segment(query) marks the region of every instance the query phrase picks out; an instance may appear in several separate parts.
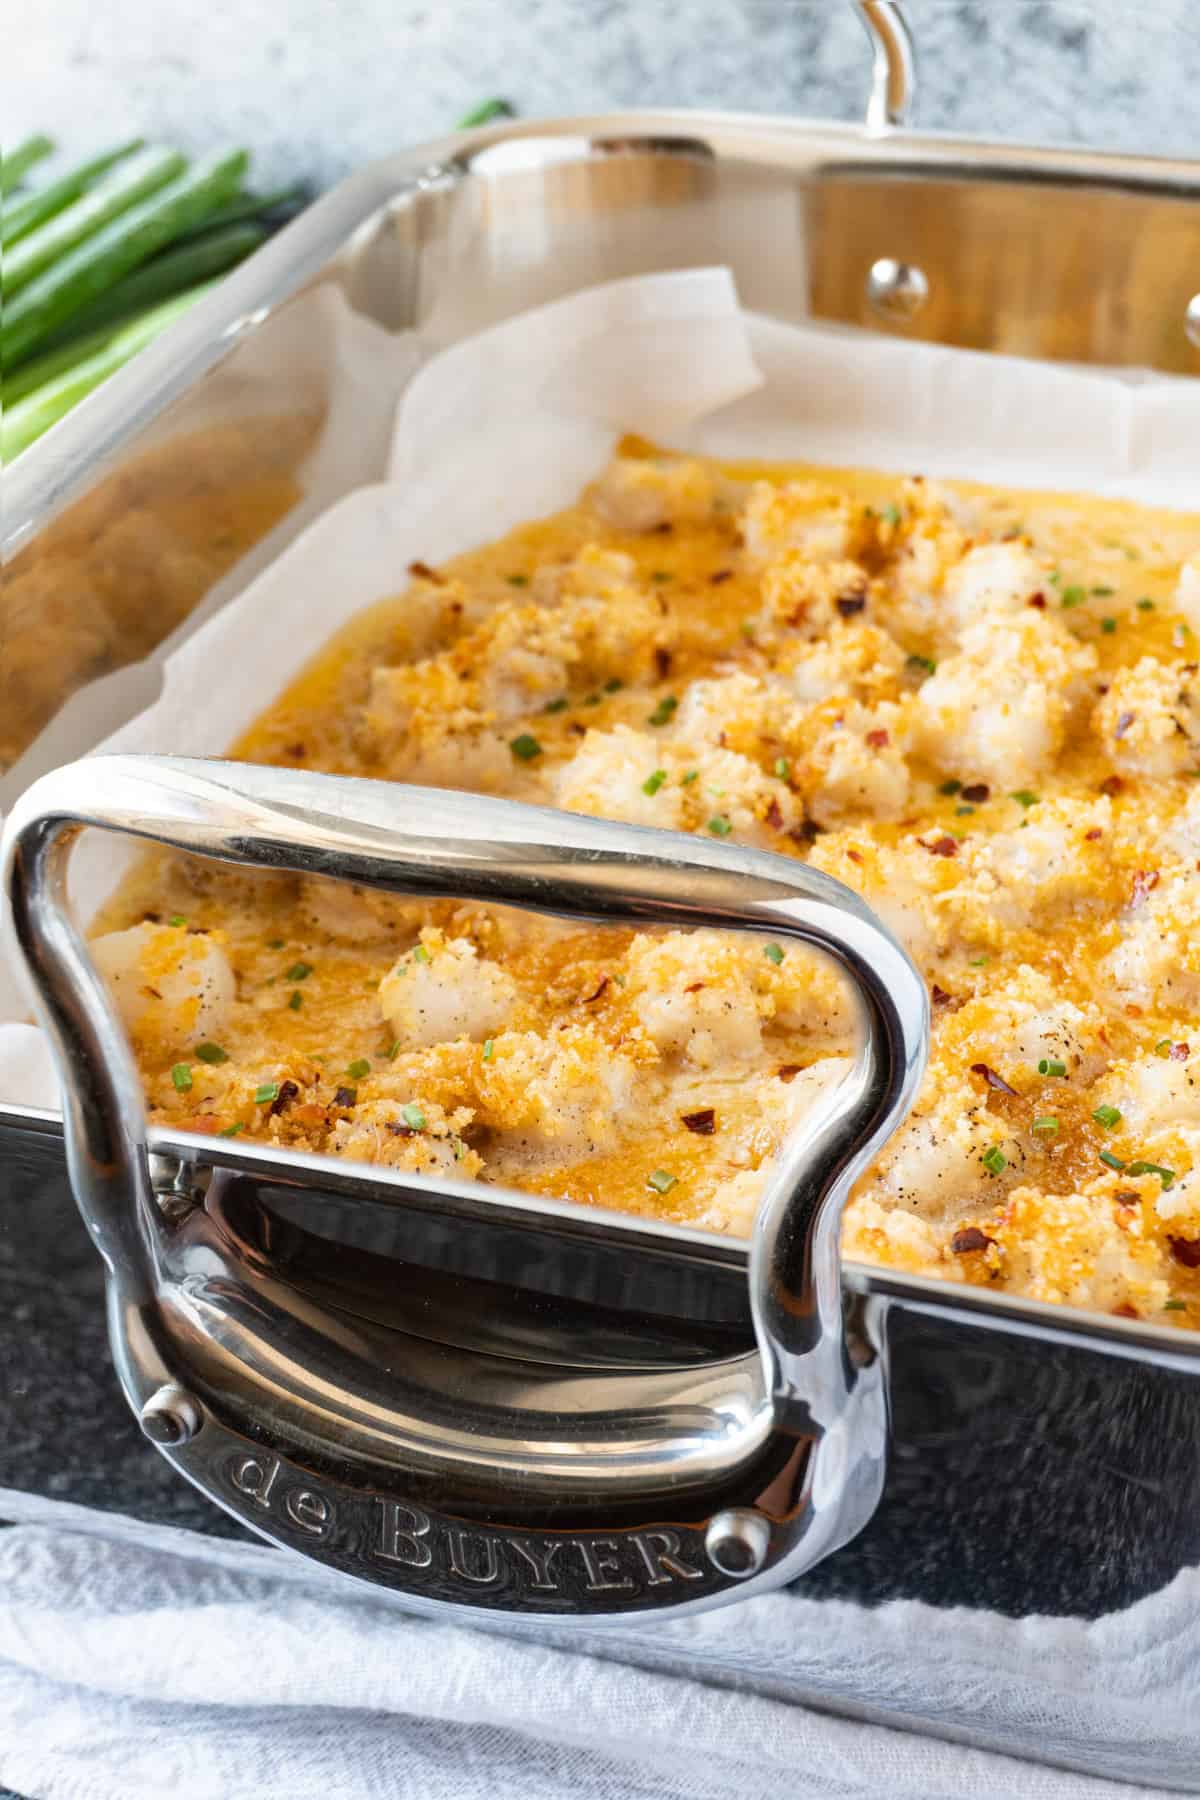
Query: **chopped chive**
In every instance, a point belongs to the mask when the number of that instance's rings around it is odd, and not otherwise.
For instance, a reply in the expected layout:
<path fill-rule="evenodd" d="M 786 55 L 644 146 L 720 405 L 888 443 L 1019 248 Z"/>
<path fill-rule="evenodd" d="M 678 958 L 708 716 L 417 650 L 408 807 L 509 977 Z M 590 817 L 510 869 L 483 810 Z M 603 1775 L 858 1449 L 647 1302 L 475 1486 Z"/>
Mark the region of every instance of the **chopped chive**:
<path fill-rule="evenodd" d="M 968 960 L 968 967 L 983 967 L 988 963 L 989 959 L 988 954 L 983 954 Z"/>
<path fill-rule="evenodd" d="M 1024 808 L 1029 808 L 1039 802 L 1039 796 L 1031 790 L 1021 789 L 1012 792 L 1009 797 Z"/>
<path fill-rule="evenodd" d="M 624 684 L 620 678 L 616 677 L 612 677 L 604 683 L 604 691 L 611 694 L 621 690 Z"/>
<path fill-rule="evenodd" d="M 1164 1059 L 1169 1058 L 1173 1047 L 1172 1042 L 1169 1038 L 1164 1038 L 1156 1043 L 1154 1047 L 1154 1053 Z"/>
<path fill-rule="evenodd" d="M 1108 1151 L 1100 1151 L 1099 1160 L 1108 1167 L 1119 1172 L 1125 1170 L 1126 1166 L 1124 1161 Z"/>
<path fill-rule="evenodd" d="M 743 638 L 747 641 L 753 641 L 756 633 L 756 626 L 754 620 L 750 619 L 743 619 L 740 624 L 740 631 Z"/>
<path fill-rule="evenodd" d="M 510 749 L 513 755 L 523 761 L 533 760 L 541 754 L 542 747 L 536 738 L 530 733 L 522 733 L 510 741 Z"/>
<path fill-rule="evenodd" d="M 593 707 L 601 704 L 602 697 L 599 693 L 593 692 L 585 697 L 582 704 L 586 706 Z"/>
<path fill-rule="evenodd" d="M 516 588 L 523 588 L 529 585 L 529 577 L 521 572 L 507 575 L 506 579 L 509 584 Z"/>
<path fill-rule="evenodd" d="M 694 769 L 687 772 L 681 779 L 681 785 L 691 785 L 699 778 L 699 771 Z"/>
<path fill-rule="evenodd" d="M 255 1091 L 254 1104 L 264 1104 L 274 1101 L 279 1095 L 279 1084 L 275 1082 L 270 1082 L 259 1085 Z"/>
<path fill-rule="evenodd" d="M 1037 1070 L 1040 1075 L 1058 1078 L 1065 1077 L 1067 1072 L 1065 1063 L 1059 1060 L 1050 1058 L 1042 1058 L 1037 1065 Z"/>
<path fill-rule="evenodd" d="M 982 1156 L 982 1164 L 992 1175 L 999 1175 L 1007 1167 L 1007 1159 L 997 1146 L 991 1146 Z"/>
<path fill-rule="evenodd" d="M 295 1011 L 300 1010 L 302 1005 L 302 995 L 299 989 L 294 989 L 292 992 L 288 1002 L 289 1009 Z"/>
<path fill-rule="evenodd" d="M 384 1053 L 385 1057 L 389 1060 L 393 1060 L 399 1052 L 401 1048 L 401 1042 L 398 1038 L 390 1044 Z"/>
<path fill-rule="evenodd" d="M 185 916 L 180 914 L 174 914 L 169 917 L 168 924 L 173 927 L 178 928 L 186 926 L 187 920 Z"/>
<path fill-rule="evenodd" d="M 190 1066 L 185 1063 L 178 1063 L 171 1069 L 171 1079 L 176 1090 L 181 1093 L 190 1091 L 193 1085 L 193 1079 Z"/>
<path fill-rule="evenodd" d="M 196 1046 L 194 1053 L 198 1059 L 208 1064 L 215 1065 L 221 1064 L 229 1060 L 228 1053 L 221 1047 L 215 1043 L 206 1041 Z"/>
<path fill-rule="evenodd" d="M 968 805 L 961 805 L 955 808 L 955 817 L 973 816 L 975 811 L 975 807 Z"/>
<path fill-rule="evenodd" d="M 1106 1104 L 1095 1109 L 1092 1114 L 1092 1118 L 1106 1130 L 1114 1128 L 1121 1120 L 1122 1115 L 1118 1108 Z"/>
<path fill-rule="evenodd" d="M 420 1106 L 414 1103 L 408 1103 L 401 1108 L 401 1116 L 405 1124 L 413 1130 L 420 1131 L 426 1128 L 426 1118 Z"/>
<path fill-rule="evenodd" d="M 268 940 L 268 947 L 276 950 L 283 947 L 285 940 L 282 938 L 275 938 Z"/>
<path fill-rule="evenodd" d="M 880 510 L 879 516 L 883 520 L 894 527 L 899 525 L 901 521 L 901 514 L 899 508 L 894 504 L 890 504 Z"/>
<path fill-rule="evenodd" d="M 284 979 L 291 982 L 305 981 L 312 972 L 312 965 L 302 961 L 297 961 L 285 972 Z"/>
<path fill-rule="evenodd" d="M 561 696 L 548 703 L 543 709 L 544 714 L 557 714 L 567 709 L 569 702 L 567 696 Z"/>
<path fill-rule="evenodd" d="M 1062 572 L 1058 569 L 1054 569 L 1050 574 L 1048 579 L 1051 584 L 1056 586 L 1060 584 L 1062 580 Z"/>
<path fill-rule="evenodd" d="M 486 1062 L 492 1061 L 494 1057 L 495 1041 L 491 1037 L 484 1042 L 482 1053 L 482 1060 Z"/>
<path fill-rule="evenodd" d="M 661 1195 L 667 1194 L 678 1183 L 678 1178 L 664 1170 L 658 1169 L 650 1174 L 646 1184 Z"/>
<path fill-rule="evenodd" d="M 1110 617 L 1106 617 L 1101 620 L 1101 629 L 1103 633 L 1111 635 L 1116 633 L 1117 627 L 1117 619 Z"/>
<path fill-rule="evenodd" d="M 1055 1136 L 1059 1129 L 1059 1120 L 1053 1116 L 1041 1116 L 1033 1120 L 1032 1125 L 1033 1132 L 1045 1136 Z"/>
<path fill-rule="evenodd" d="M 412 954 L 413 961 L 422 964 L 428 964 L 431 960 L 430 953 L 424 944 L 418 943 L 414 948 Z"/>
<path fill-rule="evenodd" d="M 908 656 L 905 667 L 912 673 L 921 672 L 931 675 L 936 672 L 937 664 L 934 659 L 914 653 Z"/>
<path fill-rule="evenodd" d="M 774 764 L 774 773 L 777 778 L 783 781 L 789 781 L 791 773 L 791 763 L 787 757 L 779 757 Z"/>
<path fill-rule="evenodd" d="M 670 581 L 673 577 L 671 571 L 659 570 L 654 570 L 651 575 L 651 579 L 657 583 L 662 583 Z"/>
<path fill-rule="evenodd" d="M 1099 597 L 1110 597 L 1116 592 L 1115 588 L 1109 585 L 1094 585 L 1091 590 L 1092 595 Z"/>
<path fill-rule="evenodd" d="M 773 943 L 764 947 L 764 954 L 767 959 L 777 966 L 781 964 L 784 957 L 784 953 L 782 949 L 778 944 Z"/>
<path fill-rule="evenodd" d="M 951 778 L 940 785 L 937 791 L 941 796 L 953 797 L 961 791 L 963 784 L 958 780 Z"/>
<path fill-rule="evenodd" d="M 642 784 L 643 792 L 648 796 L 654 796 L 667 780 L 667 772 L 660 768 L 654 770 Z"/>
<path fill-rule="evenodd" d="M 1147 1174 L 1155 1174 L 1159 1176 L 1164 1191 L 1172 1186 L 1176 1177 L 1175 1171 L 1149 1161 L 1139 1160 L 1128 1164 L 1126 1173 L 1134 1177 Z"/>
<path fill-rule="evenodd" d="M 1155 602 L 1151 599 L 1147 597 L 1142 597 L 1137 600 L 1136 605 L 1138 610 L 1144 612 L 1155 610 Z"/>
<path fill-rule="evenodd" d="M 1180 1299 L 1173 1299 L 1163 1304 L 1163 1311 L 1183 1311 L 1187 1309 L 1187 1301 Z"/>
<path fill-rule="evenodd" d="M 665 695 L 658 703 L 647 722 L 652 726 L 661 726 L 669 723 L 678 707 L 678 698 L 673 695 Z"/>
<path fill-rule="evenodd" d="M 218 1134 L 220 1137 L 231 1138 L 243 1131 L 244 1127 L 243 1122 L 239 1121 L 226 1128 L 222 1129 Z"/>
<path fill-rule="evenodd" d="M 353 1079 L 363 1078 L 370 1073 L 370 1061 L 365 1058 L 354 1059 L 347 1067 L 345 1073 Z"/>
<path fill-rule="evenodd" d="M 712 835 L 722 838 L 728 837 L 731 833 L 733 828 L 729 820 L 722 815 L 715 815 L 707 821 L 707 829 Z"/>

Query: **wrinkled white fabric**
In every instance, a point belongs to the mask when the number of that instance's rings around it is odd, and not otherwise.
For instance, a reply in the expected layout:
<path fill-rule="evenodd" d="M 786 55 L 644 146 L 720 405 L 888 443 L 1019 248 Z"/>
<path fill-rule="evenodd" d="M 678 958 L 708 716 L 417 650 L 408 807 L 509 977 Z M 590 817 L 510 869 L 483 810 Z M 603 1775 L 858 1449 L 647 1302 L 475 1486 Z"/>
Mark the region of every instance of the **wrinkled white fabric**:
<path fill-rule="evenodd" d="M 669 1625 L 644 1622 L 599 1633 L 539 1629 L 537 1636 L 478 1631 L 413 1615 L 290 1554 L 0 1494 L 0 1516 L 39 1516 L 0 1533 L 0 1782 L 39 1800 L 233 1800 L 266 1794 L 321 1800 L 780 1800 L 1125 1800 L 1196 1777 L 1197 1696 L 1191 1671 L 1200 1665 L 1200 1575 L 1187 1576 L 1128 1614 L 1087 1626 L 1044 1620 L 1013 1622 L 899 1602 L 873 1610 L 783 1593 Z M 1128 1777 L 1116 1783 L 948 1740 L 968 1736 L 1084 1767 L 1102 1756 Z M 939 1737 L 831 1715 L 810 1703 L 896 1718 L 935 1715 Z"/>

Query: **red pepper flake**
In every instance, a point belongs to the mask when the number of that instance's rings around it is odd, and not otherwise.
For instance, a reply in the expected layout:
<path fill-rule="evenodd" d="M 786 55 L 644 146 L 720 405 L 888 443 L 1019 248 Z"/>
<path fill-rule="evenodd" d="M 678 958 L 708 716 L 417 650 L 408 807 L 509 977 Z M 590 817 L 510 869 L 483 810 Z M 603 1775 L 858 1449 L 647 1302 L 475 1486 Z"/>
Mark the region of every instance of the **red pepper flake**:
<path fill-rule="evenodd" d="M 269 1111 L 269 1116 L 276 1116 L 283 1113 L 298 1096 L 300 1091 L 298 1084 L 290 1080 L 286 1080 L 280 1084 L 278 1093 L 271 1105 Z"/>
<path fill-rule="evenodd" d="M 990 1088 L 1006 1094 L 1015 1096 L 1017 1091 L 1004 1080 L 998 1073 L 985 1063 L 971 1064 L 971 1072 L 982 1077 Z"/>
<path fill-rule="evenodd" d="M 600 978 L 598 985 L 592 993 L 583 998 L 581 1004 L 592 1004 L 601 998 L 609 986 L 609 976 L 606 972 Z"/>
<path fill-rule="evenodd" d="M 1141 1018 L 1143 1015 L 1143 1008 L 1135 1003 L 1127 1003 L 1124 1008 L 1126 1016 L 1132 1018 Z"/>
<path fill-rule="evenodd" d="M 1141 1315 L 1130 1303 L 1121 1303 L 1111 1309 L 1112 1316 L 1138 1320 Z"/>
<path fill-rule="evenodd" d="M 1046 598 L 1043 592 L 1036 592 L 1030 599 L 1028 604 L 1035 609 L 1042 610 L 1046 607 Z"/>
<path fill-rule="evenodd" d="M 1137 870 L 1133 876 L 1131 904 L 1138 905 L 1159 885 L 1160 875 L 1158 871 L 1154 870 L 1149 871 Z"/>
<path fill-rule="evenodd" d="M 1173 1258 L 1184 1267 L 1190 1269 L 1200 1269 L 1200 1239 L 1192 1239 L 1176 1236 L 1169 1236 L 1167 1241 Z"/>
<path fill-rule="evenodd" d="M 942 988 L 934 982 L 931 987 L 931 1002 L 936 1007 L 952 1006 L 956 1008 L 963 1003 L 952 994 Z"/>
<path fill-rule="evenodd" d="M 436 585 L 445 585 L 447 578 L 420 559 L 411 561 L 408 567 L 409 574 L 415 578 L 426 580 Z"/>
<path fill-rule="evenodd" d="M 979 805 L 986 803 L 990 796 L 990 787 L 982 782 L 963 787 L 961 791 L 961 797 L 963 801 L 970 804 Z"/>
<path fill-rule="evenodd" d="M 866 744 L 875 749 L 881 749 L 887 747 L 889 743 L 889 732 L 885 729 L 874 729 L 866 734 Z"/>
<path fill-rule="evenodd" d="M 1093 842 L 1101 839 L 1103 834 L 1099 828 L 1094 828 L 1085 833 L 1085 841 L 1089 841 Z"/>
<path fill-rule="evenodd" d="M 771 828 L 777 831 L 783 830 L 784 818 L 777 797 L 772 796 L 765 816 L 767 822 Z"/>
<path fill-rule="evenodd" d="M 917 840 L 929 853 L 942 857 L 953 857 L 957 855 L 958 849 L 957 841 L 949 835 L 945 835 L 930 843 L 923 840 Z"/>
<path fill-rule="evenodd" d="M 1185 1041 L 1172 1044 L 1168 1052 L 1169 1059 L 1181 1062 L 1187 1061 L 1190 1054 L 1190 1046 Z"/>
<path fill-rule="evenodd" d="M 291 760 L 295 761 L 304 760 L 307 754 L 306 745 L 302 742 L 298 742 L 286 747 L 285 753 Z"/>
<path fill-rule="evenodd" d="M 791 1082 L 801 1070 L 801 1065 L 791 1064 L 782 1064 L 776 1070 L 776 1077 L 786 1084 Z"/>
<path fill-rule="evenodd" d="M 1114 733 L 1115 738 L 1120 739 L 1124 737 L 1135 721 L 1137 715 L 1131 711 L 1125 711 L 1119 716 Z"/>
<path fill-rule="evenodd" d="M 702 990 L 706 985 L 702 980 L 688 985 L 683 991 L 688 994 L 694 993 Z"/>
<path fill-rule="evenodd" d="M 710 1107 L 681 1115 L 681 1121 L 688 1131 L 698 1135 L 711 1136 L 715 1131 L 715 1109 Z"/>
<path fill-rule="evenodd" d="M 672 654 L 669 648 L 659 646 L 654 649 L 654 661 L 660 679 L 664 679 L 670 674 L 672 667 Z"/>
<path fill-rule="evenodd" d="M 1118 775 L 1112 775 L 1104 780 L 1100 785 L 1099 791 L 1106 796 L 1113 797 L 1122 791 L 1124 784 L 1123 779 Z"/>
<path fill-rule="evenodd" d="M 732 569 L 724 568 L 713 573 L 709 578 L 712 585 L 720 585 L 732 578 L 734 572 Z"/>
<path fill-rule="evenodd" d="M 851 849 L 846 852 L 848 859 L 858 865 L 863 864 L 863 858 L 860 852 Z"/>
<path fill-rule="evenodd" d="M 974 1226 L 961 1229 L 955 1233 L 951 1241 L 951 1249 L 954 1254 L 963 1254 L 984 1251 L 996 1241 L 979 1228 Z"/>

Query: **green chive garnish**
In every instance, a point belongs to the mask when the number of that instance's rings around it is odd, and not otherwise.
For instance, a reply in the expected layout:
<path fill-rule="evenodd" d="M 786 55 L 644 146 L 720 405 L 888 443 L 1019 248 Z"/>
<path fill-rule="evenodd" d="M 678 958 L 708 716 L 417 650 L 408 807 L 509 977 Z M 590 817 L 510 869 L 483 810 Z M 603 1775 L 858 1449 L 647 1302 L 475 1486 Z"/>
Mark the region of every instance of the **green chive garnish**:
<path fill-rule="evenodd" d="M 722 815 L 715 815 L 708 820 L 707 829 L 711 834 L 720 838 L 728 837 L 731 833 L 733 828 L 729 820 Z"/>
<path fill-rule="evenodd" d="M 279 1095 L 279 1083 L 269 1082 L 260 1085 L 255 1089 L 254 1100 L 255 1104 L 264 1104 L 274 1101 Z"/>
<path fill-rule="evenodd" d="M 292 992 L 288 1002 L 289 1009 L 295 1011 L 300 1010 L 302 1005 L 302 995 L 299 989 L 294 989 Z"/>
<path fill-rule="evenodd" d="M 531 761 L 540 755 L 542 747 L 536 738 L 531 733 L 522 733 L 510 741 L 510 749 L 513 755 L 523 761 Z"/>
<path fill-rule="evenodd" d="M 1156 1043 L 1154 1047 L 1154 1053 L 1158 1056 L 1165 1059 L 1169 1057 L 1173 1047 L 1172 1042 L 1169 1038 L 1164 1038 Z"/>
<path fill-rule="evenodd" d="M 1082 603 L 1086 598 L 1086 593 L 1083 587 L 1076 585 L 1070 585 L 1061 590 L 1061 604 L 1064 609 L 1070 609 Z"/>
<path fill-rule="evenodd" d="M 960 792 L 963 784 L 959 781 L 955 779 L 949 779 L 941 784 L 938 789 L 938 793 L 943 796 L 952 797 Z"/>
<path fill-rule="evenodd" d="M 773 943 L 764 947 L 764 955 L 771 962 L 777 966 L 782 963 L 784 955 L 783 949 L 777 944 Z"/>
<path fill-rule="evenodd" d="M 1099 597 L 1110 597 L 1116 592 L 1115 588 L 1109 585 L 1094 585 L 1091 590 L 1093 595 Z"/>
<path fill-rule="evenodd" d="M 220 1137 L 231 1138 L 239 1134 L 244 1128 L 243 1122 L 239 1121 L 226 1128 L 222 1129 L 218 1134 Z"/>
<path fill-rule="evenodd" d="M 168 921 L 169 925 L 176 928 L 180 928 L 186 926 L 187 920 L 185 916 L 180 914 L 175 914 L 170 916 Z"/>
<path fill-rule="evenodd" d="M 1059 1129 L 1059 1120 L 1053 1116 L 1041 1116 L 1033 1120 L 1032 1125 L 1033 1132 L 1045 1136 L 1055 1136 Z"/>
<path fill-rule="evenodd" d="M 484 1042 L 482 1053 L 482 1060 L 489 1062 L 493 1060 L 495 1044 L 493 1039 L 490 1038 Z"/>
<path fill-rule="evenodd" d="M 180 1063 L 173 1066 L 171 1073 L 172 1082 L 176 1090 L 181 1093 L 190 1091 L 193 1085 L 193 1079 L 190 1066 L 185 1063 Z"/>
<path fill-rule="evenodd" d="M 899 526 L 901 519 L 900 509 L 894 504 L 890 504 L 880 510 L 880 518 L 893 526 Z"/>
<path fill-rule="evenodd" d="M 1147 597 L 1142 597 L 1137 600 L 1136 605 L 1138 610 L 1145 612 L 1155 610 L 1155 602 L 1151 599 Z"/>
<path fill-rule="evenodd" d="M 1183 1300 L 1174 1299 L 1164 1303 L 1163 1311 L 1182 1311 L 1187 1309 L 1187 1302 Z"/>
<path fill-rule="evenodd" d="M 1109 1151 L 1101 1151 L 1099 1155 L 1099 1160 L 1108 1167 L 1118 1172 L 1125 1171 L 1126 1163 Z"/>
<path fill-rule="evenodd" d="M 359 1079 L 369 1075 L 371 1066 L 369 1060 L 365 1058 L 360 1058 L 350 1062 L 345 1071 L 346 1075 L 354 1079 Z"/>
<path fill-rule="evenodd" d="M 1118 1109 L 1110 1105 L 1102 1105 L 1093 1111 L 1092 1118 L 1106 1130 L 1114 1128 L 1122 1119 L 1122 1114 Z"/>
<path fill-rule="evenodd" d="M 992 1146 L 982 1155 L 982 1164 L 992 1175 L 999 1175 L 1007 1167 L 1007 1159 L 997 1146 Z"/>
<path fill-rule="evenodd" d="M 912 654 L 907 658 L 906 667 L 912 673 L 920 672 L 931 675 L 936 672 L 937 665 L 934 659 L 917 654 Z"/>
<path fill-rule="evenodd" d="M 1010 798 L 1026 809 L 1039 802 L 1039 796 L 1030 790 L 1022 789 L 1011 792 Z"/>
<path fill-rule="evenodd" d="M 789 781 L 791 773 L 791 767 L 790 760 L 786 757 L 781 757 L 776 760 L 774 767 L 774 772 L 777 778 L 783 781 Z"/>
<path fill-rule="evenodd" d="M 567 696 L 560 696 L 549 703 L 543 708 L 544 714 L 557 714 L 567 709 L 569 702 Z"/>
<path fill-rule="evenodd" d="M 1043 1058 L 1037 1063 L 1037 1070 L 1040 1075 L 1058 1078 L 1065 1077 L 1067 1072 L 1065 1063 L 1057 1059 Z"/>
<path fill-rule="evenodd" d="M 401 1116 L 405 1124 L 413 1130 L 420 1131 L 426 1129 L 426 1118 L 420 1106 L 414 1103 L 410 1103 L 403 1106 L 401 1110 Z"/>
<path fill-rule="evenodd" d="M 312 972 L 312 965 L 302 961 L 297 961 L 285 972 L 284 979 L 291 982 L 298 982 L 306 980 Z"/>
<path fill-rule="evenodd" d="M 268 947 L 272 949 L 278 949 L 283 947 L 285 940 L 281 938 L 274 938 L 268 941 Z"/>
<path fill-rule="evenodd" d="M 698 770 L 693 769 L 687 772 L 681 779 L 681 785 L 690 785 L 698 779 L 699 774 Z"/>
<path fill-rule="evenodd" d="M 1128 1164 L 1126 1173 L 1133 1177 L 1149 1174 L 1159 1175 L 1164 1192 L 1172 1186 L 1175 1179 L 1175 1171 L 1152 1162 L 1139 1160 Z"/>
<path fill-rule="evenodd" d="M 661 768 L 653 771 L 642 784 L 643 792 L 648 796 L 654 796 L 667 780 L 667 772 Z"/>
<path fill-rule="evenodd" d="M 1117 629 L 1117 619 L 1110 617 L 1106 617 L 1101 620 L 1101 629 L 1104 634 L 1114 634 Z"/>
<path fill-rule="evenodd" d="M 677 1184 L 678 1178 L 666 1171 L 661 1169 L 653 1171 L 648 1178 L 647 1185 L 662 1195 L 666 1194 Z"/>
<path fill-rule="evenodd" d="M 617 677 L 612 677 L 604 683 L 604 691 L 611 694 L 620 691 L 624 685 L 621 679 Z"/>
<path fill-rule="evenodd" d="M 678 707 L 679 702 L 675 695 L 665 695 L 658 703 L 647 722 L 652 726 L 659 726 L 666 725 L 670 721 Z"/>
<path fill-rule="evenodd" d="M 516 588 L 523 588 L 527 586 L 529 579 L 527 575 L 519 573 L 509 574 L 506 578 L 509 584 Z"/>
<path fill-rule="evenodd" d="M 229 1060 L 228 1053 L 220 1046 L 211 1042 L 205 1042 L 196 1046 L 194 1053 L 199 1060 L 212 1065 L 219 1065 Z"/>
<path fill-rule="evenodd" d="M 430 953 L 423 944 L 419 944 L 414 947 L 413 953 L 413 960 L 418 963 L 427 964 L 431 961 Z"/>

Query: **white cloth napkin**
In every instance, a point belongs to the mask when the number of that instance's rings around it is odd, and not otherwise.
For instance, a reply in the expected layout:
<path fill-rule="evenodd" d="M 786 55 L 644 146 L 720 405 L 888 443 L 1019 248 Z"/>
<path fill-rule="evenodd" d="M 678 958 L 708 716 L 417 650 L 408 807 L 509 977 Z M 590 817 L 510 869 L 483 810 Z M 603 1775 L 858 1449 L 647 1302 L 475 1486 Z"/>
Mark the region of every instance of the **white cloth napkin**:
<path fill-rule="evenodd" d="M 641 1624 L 586 1637 L 562 1630 L 515 1636 L 424 1619 L 281 1550 L 233 1543 L 0 1492 L 0 1516 L 27 1520 L 0 1532 L 0 1781 L 37 1800 L 230 1800 L 267 1795 L 303 1800 L 891 1800 L 1133 1800 L 1159 1782 L 1194 1788 L 1198 1773 L 1196 1668 L 1200 1666 L 1200 1571 L 1120 1617 L 1085 1626 L 1045 1620 L 1011 1622 L 897 1602 L 872 1610 L 784 1593 L 668 1625 Z M 1121 1744 L 1128 1781 L 1108 1781 L 954 1742 L 967 1734 L 1081 1765 Z M 817 1711 L 848 1695 L 859 1714 L 912 1714 L 936 1706 L 941 1737 Z"/>

